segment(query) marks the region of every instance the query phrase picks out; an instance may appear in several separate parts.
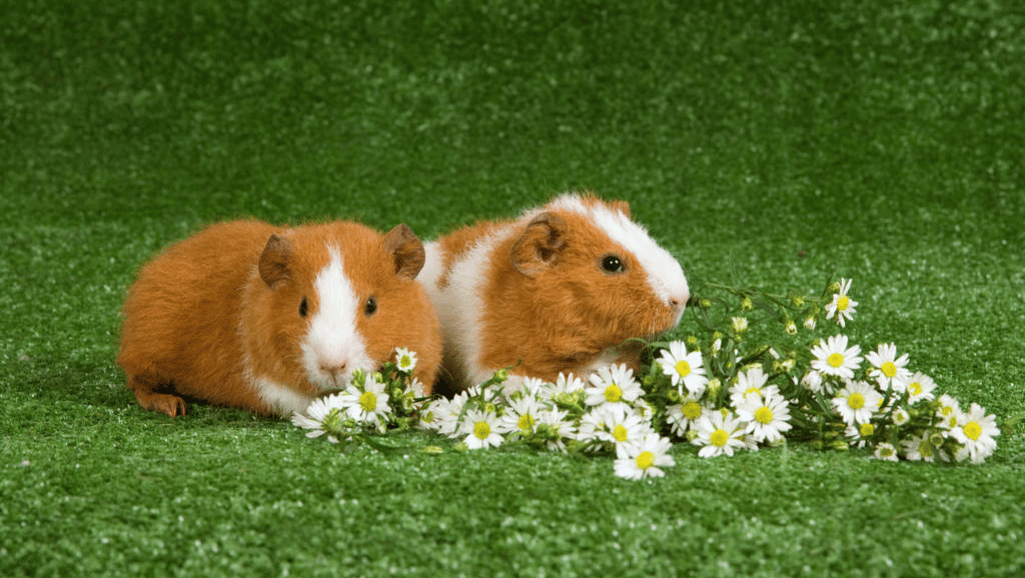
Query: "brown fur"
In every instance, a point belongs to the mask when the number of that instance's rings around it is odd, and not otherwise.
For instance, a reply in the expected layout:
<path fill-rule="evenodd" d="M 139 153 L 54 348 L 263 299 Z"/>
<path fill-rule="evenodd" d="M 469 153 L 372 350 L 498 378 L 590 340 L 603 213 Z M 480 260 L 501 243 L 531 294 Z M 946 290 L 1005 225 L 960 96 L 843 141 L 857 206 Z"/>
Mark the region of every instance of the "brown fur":
<path fill-rule="evenodd" d="M 313 397 L 320 391 L 308 381 L 298 348 L 319 305 L 313 285 L 317 273 L 330 259 L 328 245 L 337 245 L 344 257 L 344 269 L 358 296 L 376 295 L 379 313 L 367 318 L 357 314 L 357 329 L 370 357 L 380 363 L 387 360 L 397 346 L 415 349 L 419 360 L 415 374 L 430 391 L 440 362 L 441 342 L 437 319 L 425 293 L 413 279 L 422 264 L 422 244 L 402 225 L 385 236 L 356 223 L 337 223 L 282 229 L 256 221 L 238 221 L 215 225 L 171 247 L 143 267 L 124 304 L 121 346 L 117 360 L 127 375 L 127 384 L 142 407 L 174 416 L 186 413 L 183 397 L 197 398 L 214 404 L 237 407 L 266 415 L 274 414 L 253 386 L 252 378 L 263 376 Z M 306 296 L 310 315 L 304 319 L 297 313 L 302 296 Z M 418 246 L 420 262 L 412 264 Z"/>

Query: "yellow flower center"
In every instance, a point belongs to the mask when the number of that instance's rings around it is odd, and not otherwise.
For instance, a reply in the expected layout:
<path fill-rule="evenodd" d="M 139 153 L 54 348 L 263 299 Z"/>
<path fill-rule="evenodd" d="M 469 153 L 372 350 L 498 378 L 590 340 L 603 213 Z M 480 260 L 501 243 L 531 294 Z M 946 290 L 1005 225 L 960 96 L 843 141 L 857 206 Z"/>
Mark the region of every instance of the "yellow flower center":
<path fill-rule="evenodd" d="M 894 449 L 888 446 L 884 446 L 879 448 L 879 453 L 880 457 L 885 458 L 889 458 L 894 456 Z"/>
<path fill-rule="evenodd" d="M 770 424 L 773 420 L 773 412 L 767 407 L 761 407 L 755 412 L 754 416 L 756 420 L 760 423 L 765 424 Z"/>
<path fill-rule="evenodd" d="M 687 361 L 681 360 L 676 364 L 675 368 L 680 377 L 687 377 L 691 372 L 691 368 Z"/>
<path fill-rule="evenodd" d="M 862 408 L 865 404 L 865 400 L 863 395 L 859 393 L 852 393 L 847 399 L 848 406 L 852 409 L 857 410 Z"/>
<path fill-rule="evenodd" d="M 832 367 L 837 368 L 843 365 L 844 361 L 843 355 L 839 353 L 833 353 L 828 356 L 827 361 Z"/>
<path fill-rule="evenodd" d="M 911 394 L 917 396 L 922 394 L 923 388 L 919 382 L 912 382 L 908 387 Z"/>
<path fill-rule="evenodd" d="M 407 368 L 412 365 L 412 360 L 410 356 L 404 354 L 399 361 L 399 366 L 403 368 Z"/>
<path fill-rule="evenodd" d="M 866 423 L 861 425 L 859 430 L 862 437 L 868 437 L 874 435 L 875 426 L 870 423 Z"/>
<path fill-rule="evenodd" d="M 980 425 L 976 422 L 970 422 L 963 427 L 964 434 L 973 441 L 977 441 L 981 435 L 982 429 Z"/>
<path fill-rule="evenodd" d="M 527 431 L 531 429 L 534 426 L 535 422 L 534 418 L 529 414 L 523 414 L 519 419 L 517 424 L 520 430 Z"/>
<path fill-rule="evenodd" d="M 896 365 L 892 362 L 888 361 L 883 363 L 880 369 L 884 375 L 888 378 L 892 378 L 896 376 L 897 370 Z"/>
<path fill-rule="evenodd" d="M 475 436 L 479 439 L 483 440 L 487 438 L 491 433 L 491 429 L 488 423 L 484 421 L 480 421 L 475 424 L 473 432 Z"/>
<path fill-rule="evenodd" d="M 919 453 L 925 458 L 931 458 L 934 454 L 934 449 L 932 444 L 927 440 L 923 440 L 919 445 Z"/>
<path fill-rule="evenodd" d="M 848 309 L 850 300 L 847 296 L 840 296 L 838 300 L 836 306 L 838 311 L 845 311 Z"/>
<path fill-rule="evenodd" d="M 645 470 L 653 465 L 655 460 L 655 457 L 653 453 L 649 451 L 644 451 L 639 454 L 636 459 L 636 464 L 640 469 Z"/>
<path fill-rule="evenodd" d="M 627 440 L 628 436 L 628 430 L 622 425 L 617 425 L 613 431 L 612 436 L 619 442 L 623 442 Z"/>
<path fill-rule="evenodd" d="M 729 437 L 728 433 L 724 430 L 718 429 L 711 434 L 710 439 L 711 444 L 719 447 L 723 447 L 727 444 Z"/>
<path fill-rule="evenodd" d="M 605 390 L 604 395 L 607 401 L 614 403 L 619 401 L 622 396 L 622 390 L 615 384 L 610 384 Z"/>
<path fill-rule="evenodd" d="M 682 412 L 685 418 L 692 421 L 697 419 L 701 416 L 702 408 L 698 402 L 692 401 L 682 405 Z"/>
<path fill-rule="evenodd" d="M 365 392 L 360 396 L 359 403 L 362 409 L 367 412 L 371 412 L 375 410 L 377 406 L 377 398 L 375 394 L 371 392 Z"/>

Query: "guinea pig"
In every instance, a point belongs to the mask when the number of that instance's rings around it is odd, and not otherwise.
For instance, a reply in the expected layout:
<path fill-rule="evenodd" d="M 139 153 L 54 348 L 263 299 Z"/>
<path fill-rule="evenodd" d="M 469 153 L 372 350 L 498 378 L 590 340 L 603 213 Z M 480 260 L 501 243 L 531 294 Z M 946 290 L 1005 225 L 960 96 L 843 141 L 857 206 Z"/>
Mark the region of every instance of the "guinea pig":
<path fill-rule="evenodd" d="M 439 321 L 423 288 L 414 280 L 425 262 L 424 246 L 406 225 L 399 225 L 385 235 L 358 223 L 344 222 L 281 228 L 257 221 L 235 221 L 216 224 L 169 248 L 142 267 L 124 302 L 120 349 L 116 360 L 126 373 L 127 385 L 143 408 L 174 416 L 186 414 L 185 397 L 248 410 L 264 415 L 286 416 L 303 411 L 317 396 L 346 386 L 357 367 L 372 372 L 391 358 L 396 347 L 410 348 L 417 354 L 416 376 L 429 394 L 442 359 Z"/>
<path fill-rule="evenodd" d="M 554 382 L 561 372 L 585 378 L 602 366 L 621 362 L 639 371 L 641 346 L 623 342 L 634 337 L 652 337 L 678 325 L 690 293 L 681 265 L 649 236 L 644 228 L 631 220 L 629 205 L 621 201 L 606 202 L 590 194 L 568 194 L 558 196 L 542 207 L 530 209 L 514 220 L 478 223 L 458 230 L 425 245 L 426 263 L 418 280 L 426 287 L 440 319 L 445 343 L 443 367 L 456 391 L 488 380 L 497 369 L 508 368 L 511 376 L 536 377 Z"/>

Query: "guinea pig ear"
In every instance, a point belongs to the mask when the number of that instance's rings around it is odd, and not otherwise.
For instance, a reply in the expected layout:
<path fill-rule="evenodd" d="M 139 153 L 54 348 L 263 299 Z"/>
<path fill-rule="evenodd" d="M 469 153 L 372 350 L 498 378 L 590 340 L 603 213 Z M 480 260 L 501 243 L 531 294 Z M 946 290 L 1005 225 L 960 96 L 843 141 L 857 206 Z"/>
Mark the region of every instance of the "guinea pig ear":
<path fill-rule="evenodd" d="M 383 242 L 385 250 L 393 257 L 395 264 L 395 274 L 400 277 L 414 279 L 425 265 L 425 250 L 421 241 L 406 224 L 400 224 L 387 233 Z"/>
<path fill-rule="evenodd" d="M 527 226 L 522 235 L 513 246 L 511 253 L 512 262 L 515 268 L 521 273 L 528 276 L 536 276 L 546 269 L 553 267 L 557 262 L 561 252 L 566 246 L 565 234 L 567 229 L 565 221 L 555 213 L 544 212 L 533 219 Z"/>
<path fill-rule="evenodd" d="M 258 266 L 259 273 L 264 282 L 272 289 L 277 285 L 289 279 L 290 275 L 289 265 L 292 253 L 292 246 L 291 242 L 275 234 L 269 238 L 261 255 Z"/>

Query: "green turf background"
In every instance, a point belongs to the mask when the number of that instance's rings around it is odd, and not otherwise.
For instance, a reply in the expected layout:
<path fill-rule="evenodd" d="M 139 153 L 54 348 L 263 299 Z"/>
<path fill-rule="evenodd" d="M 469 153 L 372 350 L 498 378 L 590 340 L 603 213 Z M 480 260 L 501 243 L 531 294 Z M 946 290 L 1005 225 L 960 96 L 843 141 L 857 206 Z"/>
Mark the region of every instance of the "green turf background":
<path fill-rule="evenodd" d="M 949 393 L 984 405 L 1008 426 L 1025 415 L 1025 178 L 1025 14 L 1019 2 L 851 1 L 652 2 L 183 0 L 173 2 L 0 0 L 0 530 L 0 575 L 587 576 L 1011 576 L 1025 574 L 1024 445 L 1020 426 L 1000 437 L 997 453 L 981 468 L 879 463 L 859 455 L 815 453 L 803 445 L 708 461 L 682 447 L 667 478 L 636 483 L 614 478 L 610 460 L 502 452 L 429 456 L 417 451 L 430 440 L 412 437 L 409 451 L 340 455 L 328 444 L 309 442 L 291 424 L 203 406 L 178 421 L 139 410 L 113 363 L 120 303 L 138 265 L 165 245 L 215 220 L 243 216 L 289 222 L 354 217 L 382 229 L 404 221 L 426 239 L 479 217 L 507 216 L 563 190 L 589 190 L 630 201 L 636 218 L 679 258 L 694 288 L 705 280 L 815 290 L 831 274 L 853 277 L 859 317 L 848 333 L 867 348 L 891 340 Z"/>

